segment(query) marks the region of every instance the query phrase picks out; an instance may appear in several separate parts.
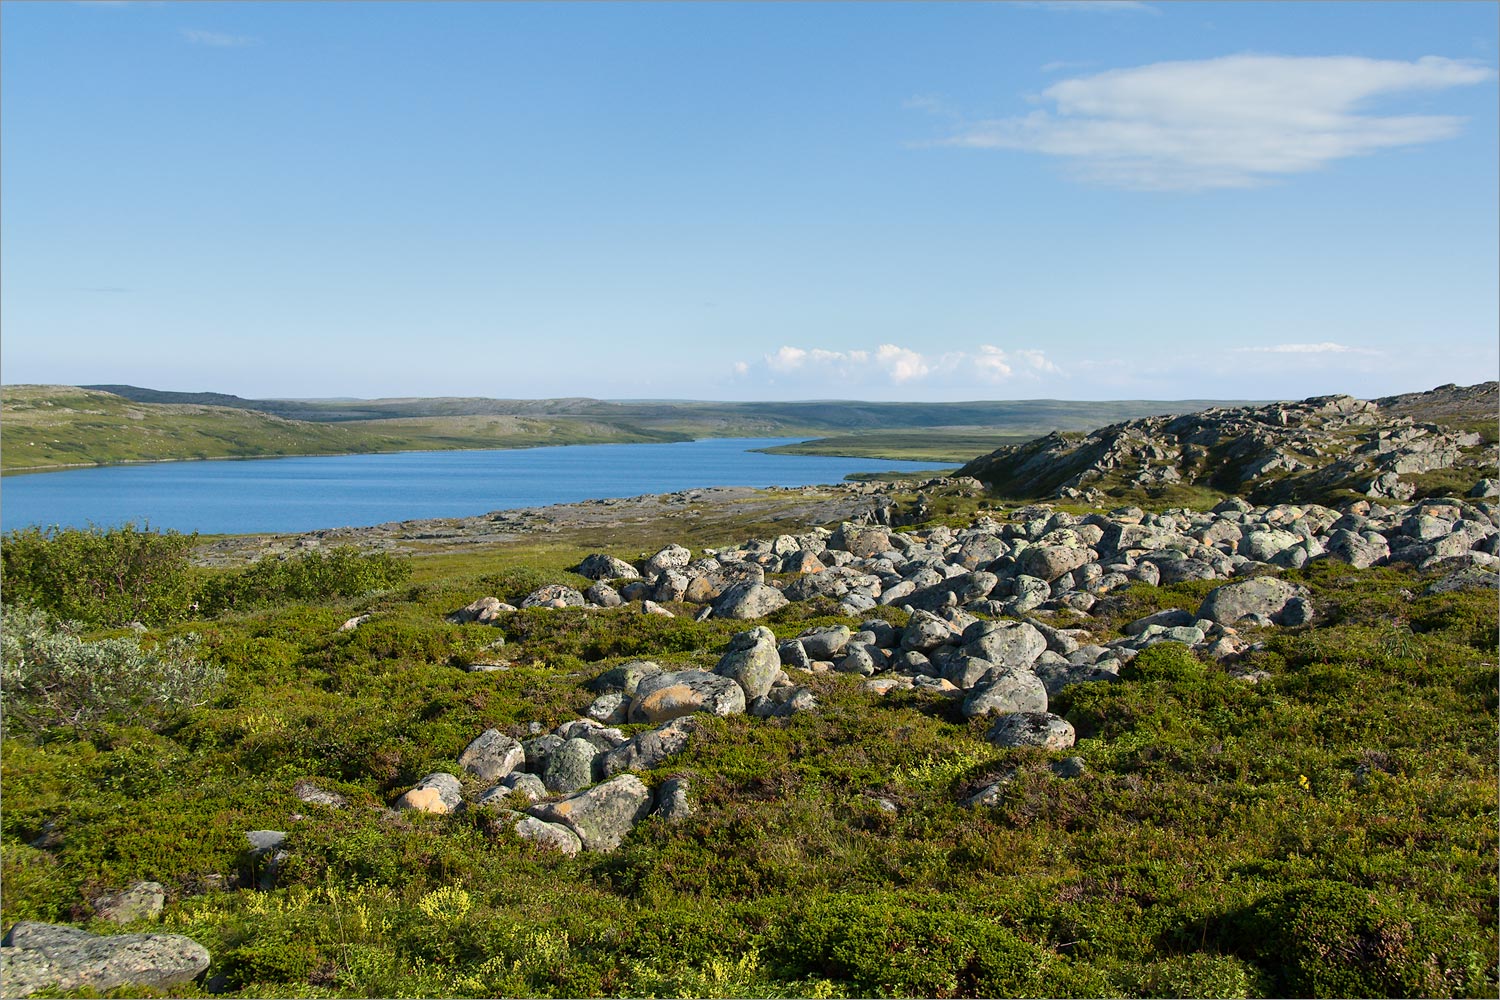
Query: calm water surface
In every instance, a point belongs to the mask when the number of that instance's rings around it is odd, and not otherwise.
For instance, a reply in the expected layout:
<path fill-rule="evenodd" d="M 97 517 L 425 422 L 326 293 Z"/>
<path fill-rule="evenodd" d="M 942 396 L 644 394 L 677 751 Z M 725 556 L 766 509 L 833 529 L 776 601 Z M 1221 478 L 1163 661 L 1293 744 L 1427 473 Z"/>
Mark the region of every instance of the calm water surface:
<path fill-rule="evenodd" d="M 800 439 L 713 439 L 682 443 L 575 446 L 496 451 L 462 451 L 249 460 L 220 460 L 84 469 L 4 478 L 0 486 L 0 528 L 6 530 L 33 525 L 83 526 L 149 522 L 155 528 L 208 533 L 290 532 L 422 518 L 468 516 L 499 510 L 600 498 L 662 493 L 707 486 L 795 486 L 837 482 L 849 473 L 930 469 L 934 464 L 815 456 L 769 455 L 750 451 Z"/>

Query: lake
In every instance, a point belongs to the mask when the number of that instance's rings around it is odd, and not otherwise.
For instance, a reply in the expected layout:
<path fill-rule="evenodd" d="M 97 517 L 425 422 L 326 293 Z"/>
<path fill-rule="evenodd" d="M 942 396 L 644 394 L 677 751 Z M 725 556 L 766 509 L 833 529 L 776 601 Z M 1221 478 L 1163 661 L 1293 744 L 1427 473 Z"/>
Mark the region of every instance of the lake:
<path fill-rule="evenodd" d="M 664 444 L 585 445 L 512 450 L 423 452 L 390 454 L 180 462 L 81 469 L 3 478 L 0 484 L 0 527 L 116 525 L 127 521 L 186 532 L 221 533 L 292 532 L 423 518 L 471 516 L 499 510 L 717 486 L 799 486 L 838 482 L 850 473 L 932 469 L 934 463 L 834 457 L 762 454 L 753 450 L 803 439 L 774 439 L 716 439 Z"/>

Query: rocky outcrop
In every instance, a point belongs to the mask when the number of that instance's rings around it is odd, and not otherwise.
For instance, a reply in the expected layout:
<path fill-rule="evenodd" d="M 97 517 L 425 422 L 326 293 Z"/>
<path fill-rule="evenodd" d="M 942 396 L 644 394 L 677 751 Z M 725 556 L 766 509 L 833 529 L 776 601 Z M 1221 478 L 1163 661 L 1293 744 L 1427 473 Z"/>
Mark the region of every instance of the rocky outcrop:
<path fill-rule="evenodd" d="M 1111 425 L 1085 435 L 1056 433 L 1025 444 L 1003 448 L 963 466 L 959 475 L 974 476 L 1003 497 L 1100 499 L 1105 491 L 1144 491 L 1179 484 L 1235 493 L 1263 502 L 1302 500 L 1324 501 L 1351 492 L 1379 499 L 1409 500 L 1417 490 L 1410 477 L 1439 470 L 1472 469 L 1472 484 L 1496 477 L 1497 448 L 1462 426 L 1466 420 L 1494 421 L 1500 384 L 1491 382 L 1468 387 L 1447 386 L 1425 393 L 1367 401 L 1345 396 L 1326 396 L 1260 406 L 1209 409 L 1177 417 L 1150 417 Z"/>

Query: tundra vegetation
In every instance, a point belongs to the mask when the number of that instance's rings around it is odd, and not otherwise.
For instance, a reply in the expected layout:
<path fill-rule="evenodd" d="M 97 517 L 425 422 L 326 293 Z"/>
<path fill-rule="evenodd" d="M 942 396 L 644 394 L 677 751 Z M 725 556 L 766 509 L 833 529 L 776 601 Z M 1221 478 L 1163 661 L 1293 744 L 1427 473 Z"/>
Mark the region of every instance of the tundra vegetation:
<path fill-rule="evenodd" d="M 568 606 L 577 592 L 628 594 L 633 572 L 657 576 L 648 597 L 670 597 L 678 542 L 765 554 L 727 519 L 698 536 L 640 523 L 601 560 L 597 526 L 405 554 L 309 544 L 244 565 L 207 567 L 198 540 L 135 528 L 10 533 L 4 539 L 2 920 L 66 923 L 94 931 L 183 935 L 207 949 L 207 968 L 188 984 L 111 986 L 112 995 L 377 996 L 1494 996 L 1497 991 L 1497 636 L 1493 564 L 1500 509 L 1484 498 L 1352 514 L 1283 506 L 1275 516 L 1322 526 L 1277 541 L 1245 503 L 1214 521 L 1132 494 L 1142 510 L 1106 516 L 1079 498 L 1017 509 L 950 483 L 884 486 L 898 542 L 973 563 L 990 539 L 1114 544 L 1196 523 L 1238 578 L 1282 580 L 1299 613 L 1239 621 L 1213 639 L 1195 623 L 1227 580 L 1142 572 L 1091 584 L 1021 612 L 1022 589 L 969 566 L 965 580 L 996 580 L 988 599 L 938 609 L 955 621 L 1025 618 L 1047 627 L 1047 643 L 1095 650 L 1088 678 L 1049 686 L 1046 709 L 1072 728 L 1073 747 L 998 746 L 990 718 L 931 679 L 782 663 L 805 700 L 693 714 L 679 742 L 633 770 L 654 812 L 637 811 L 614 846 L 539 837 L 559 768 L 527 759 L 588 741 L 663 732 L 656 720 L 583 723 L 646 685 L 642 659 L 681 679 L 724 667 L 758 625 L 784 651 L 797 636 L 919 632 L 940 617 L 796 585 L 821 574 L 787 570 L 797 551 L 764 561 L 764 585 L 805 594 L 751 621 L 708 616 L 696 600 L 626 601 L 616 608 Z M 477 756 L 520 752 L 510 784 L 495 794 Z M 1065 554 L 1038 543 L 1012 562 L 1049 576 Z M 142 883 L 159 885 L 162 908 L 120 908 Z M 1194 562 L 1163 549 L 1132 568 Z M 459 808 L 394 808 L 451 794 Z M 752 683 L 736 663 L 718 687 Z M 1244 537 L 1214 527 L 1236 516 Z M 827 573 L 851 561 L 830 550 Z"/>
<path fill-rule="evenodd" d="M 819 707 L 782 718 L 705 717 L 683 750 L 642 775 L 650 787 L 690 778 L 693 814 L 641 821 L 615 852 L 564 855 L 519 837 L 484 808 L 437 816 L 387 808 L 427 774 L 452 772 L 473 737 L 492 727 L 520 738 L 578 717 L 596 697 L 586 682 L 629 661 L 650 657 L 667 669 L 711 666 L 746 623 L 571 608 L 502 612 L 493 623 L 450 624 L 444 616 L 483 593 L 516 602 L 545 583 L 588 584 L 570 572 L 587 552 L 553 542 L 421 560 L 339 554 L 336 573 L 305 572 L 313 554 L 213 574 L 180 564 L 189 595 L 259 593 L 257 601 L 177 602 L 132 631 L 109 600 L 67 607 L 91 625 L 69 626 L 35 605 L 6 608 L 3 919 L 71 922 L 106 930 L 97 901 L 144 879 L 163 885 L 166 909 L 127 928 L 184 934 L 208 948 L 213 963 L 188 994 L 218 990 L 243 995 L 974 995 L 1491 995 L 1495 994 L 1496 696 L 1494 591 L 1423 592 L 1431 580 L 1412 568 L 1357 569 L 1323 560 L 1283 575 L 1306 588 L 1321 616 L 1310 626 L 1267 629 L 1239 669 L 1265 672 L 1255 685 L 1177 644 L 1151 646 L 1112 682 L 1064 687 L 1049 706 L 1078 730 L 1072 750 L 996 749 L 953 700 L 916 690 L 877 694 L 855 673 L 808 674 Z M 1134 583 L 1078 624 L 1102 640 L 1151 610 L 1198 607 L 1212 580 L 1161 586 Z M 856 620 L 816 601 L 789 604 L 766 619 L 778 639 Z M 246 844 L 247 831 L 286 830 L 287 854 L 270 884 Z M 95 686 L 60 690 L 12 669 L 63 672 L 86 663 Z M 972 793 L 1005 777 L 1004 794 L 986 807 L 965 806 Z M 1082 758 L 1083 774 L 1063 780 L 1048 766 L 1066 755 Z M 294 789 L 309 780 L 342 807 L 303 801 Z M 899 627 L 909 616 L 886 606 L 871 614 Z M 66 532 L 42 541 L 71 559 Z M 177 576 L 161 574 L 166 597 L 178 601 Z"/>

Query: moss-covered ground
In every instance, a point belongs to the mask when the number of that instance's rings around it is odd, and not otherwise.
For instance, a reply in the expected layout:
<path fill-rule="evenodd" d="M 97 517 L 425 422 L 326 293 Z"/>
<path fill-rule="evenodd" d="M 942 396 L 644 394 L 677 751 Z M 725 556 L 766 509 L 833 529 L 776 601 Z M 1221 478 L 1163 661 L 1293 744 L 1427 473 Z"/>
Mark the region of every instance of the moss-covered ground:
<path fill-rule="evenodd" d="M 1253 996 L 1496 995 L 1496 594 L 1473 590 L 1426 597 L 1414 573 L 1320 565 L 1290 575 L 1309 585 L 1321 617 L 1306 629 L 1268 631 L 1250 664 L 1270 677 L 1252 685 L 1178 647 L 1158 647 L 1136 661 L 1119 684 L 1074 686 L 1053 700 L 1078 731 L 1085 775 L 1055 778 L 1044 752 L 993 749 L 948 700 L 907 692 L 880 698 L 846 675 L 810 676 L 821 709 L 785 719 L 714 719 L 646 782 L 690 775 L 697 813 L 682 822 L 643 821 L 617 852 L 562 858 L 495 830 L 481 813 L 441 817 L 389 812 L 396 796 L 430 771 L 453 770 L 464 745 L 491 725 L 516 734 L 575 718 L 593 698 L 586 681 L 628 658 L 711 667 L 740 623 L 575 610 L 523 612 L 495 626 L 446 624 L 443 615 L 487 593 L 513 600 L 542 582 L 583 582 L 566 571 L 585 550 L 538 545 L 415 559 L 411 581 L 395 591 L 316 606 L 287 605 L 161 628 L 147 638 L 193 632 L 227 677 L 208 703 L 156 730 L 106 727 L 90 736 L 8 734 L 3 751 L 3 918 L 75 922 L 102 931 L 88 901 L 144 878 L 164 883 L 170 900 L 161 919 L 129 928 L 187 934 L 210 949 L 214 964 L 192 995 L 214 989 L 245 996 Z M 1084 623 L 1101 638 L 1158 607 L 1195 608 L 1210 583 L 1131 589 Z M 287 830 L 292 854 L 270 892 L 254 888 L 244 831 Z M 791 605 L 768 621 L 780 637 L 836 619 L 825 605 Z M 298 801 L 291 786 L 304 777 L 348 797 L 339 811 Z M 998 807 L 965 808 L 968 793 L 1010 774 Z M 508 671 L 465 672 L 477 658 L 509 660 Z M 349 633 L 338 625 L 360 612 L 376 617 Z"/>

